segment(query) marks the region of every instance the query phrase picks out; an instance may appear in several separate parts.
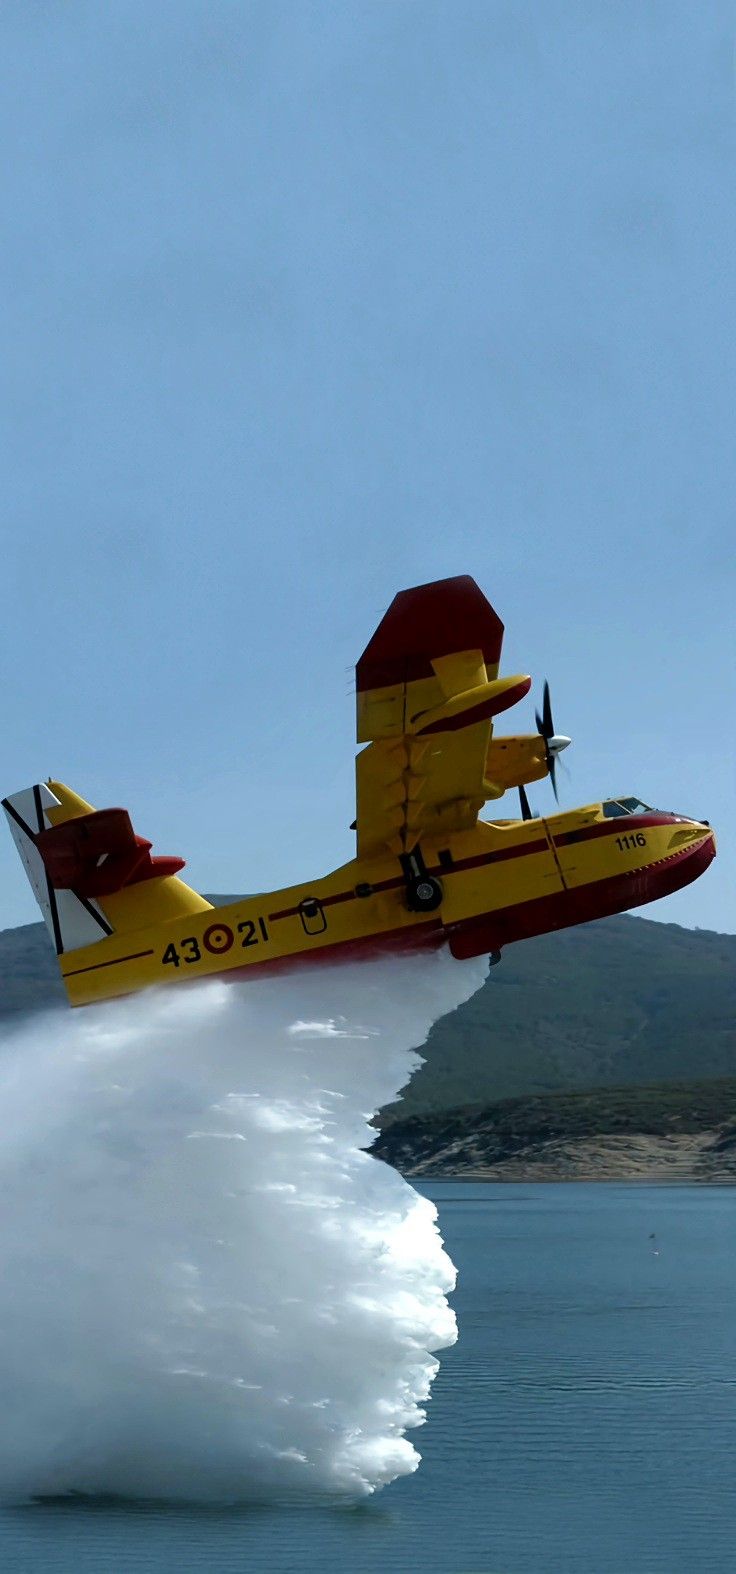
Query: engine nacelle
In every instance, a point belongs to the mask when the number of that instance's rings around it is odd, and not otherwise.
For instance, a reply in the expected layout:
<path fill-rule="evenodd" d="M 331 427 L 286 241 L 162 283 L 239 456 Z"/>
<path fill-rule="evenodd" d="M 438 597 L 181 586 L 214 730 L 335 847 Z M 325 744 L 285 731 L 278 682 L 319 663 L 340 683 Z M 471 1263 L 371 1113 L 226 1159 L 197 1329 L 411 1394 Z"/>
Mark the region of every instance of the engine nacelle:
<path fill-rule="evenodd" d="M 485 785 L 489 790 L 489 797 L 499 797 L 509 788 L 543 779 L 548 773 L 545 739 L 538 733 L 532 734 L 493 738 L 487 754 L 485 772 Z"/>

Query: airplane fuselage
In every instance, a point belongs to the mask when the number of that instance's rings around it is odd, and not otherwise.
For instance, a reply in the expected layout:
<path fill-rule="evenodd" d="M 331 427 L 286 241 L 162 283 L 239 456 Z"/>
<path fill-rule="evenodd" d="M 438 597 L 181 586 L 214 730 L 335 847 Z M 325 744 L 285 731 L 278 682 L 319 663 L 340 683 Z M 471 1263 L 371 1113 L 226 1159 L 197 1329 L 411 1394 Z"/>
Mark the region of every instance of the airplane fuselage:
<path fill-rule="evenodd" d="M 103 950 L 95 944 L 67 952 L 59 961 L 72 1004 L 86 1004 L 158 985 L 214 976 L 232 979 L 329 960 L 447 944 L 457 959 L 498 951 L 511 942 L 636 907 L 682 887 L 702 873 L 715 854 L 715 837 L 708 824 L 656 810 L 626 811 L 625 800 L 611 800 L 547 817 L 524 820 L 478 821 L 472 829 L 424 841 L 412 872 L 398 856 L 353 860 L 321 879 L 215 908 L 209 907 L 110 938 Z"/>

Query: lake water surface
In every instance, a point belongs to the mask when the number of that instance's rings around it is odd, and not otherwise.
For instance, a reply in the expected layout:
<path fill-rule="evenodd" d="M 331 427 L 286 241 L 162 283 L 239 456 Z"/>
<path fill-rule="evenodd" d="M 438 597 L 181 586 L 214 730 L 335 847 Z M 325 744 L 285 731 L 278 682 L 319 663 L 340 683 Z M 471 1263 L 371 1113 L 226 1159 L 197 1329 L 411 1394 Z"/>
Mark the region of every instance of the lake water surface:
<path fill-rule="evenodd" d="M 130 1505 L 44 1505 L 4 1510 L 0 1516 L 0 1567 L 15 1574 L 192 1571 L 346 1571 L 403 1574 L 411 1568 L 455 1574 L 673 1574 L 736 1569 L 736 1267 L 733 1188 L 571 1185 L 494 1185 L 448 1182 L 424 1188 L 438 1204 L 443 1235 L 461 1276 L 454 1302 L 461 1332 L 456 1348 L 443 1353 L 425 1427 L 414 1435 L 424 1459 L 416 1476 L 398 1482 L 358 1508 L 254 1508 L 224 1511 Z"/>

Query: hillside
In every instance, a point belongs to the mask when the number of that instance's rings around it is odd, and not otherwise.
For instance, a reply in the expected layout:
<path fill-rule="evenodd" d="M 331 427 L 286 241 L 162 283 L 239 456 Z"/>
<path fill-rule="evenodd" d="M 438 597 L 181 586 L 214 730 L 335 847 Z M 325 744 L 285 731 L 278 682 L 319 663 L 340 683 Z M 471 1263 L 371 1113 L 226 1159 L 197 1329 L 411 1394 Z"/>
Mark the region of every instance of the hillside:
<path fill-rule="evenodd" d="M 372 1151 L 408 1175 L 469 1177 L 496 1180 L 631 1179 L 736 1181 L 736 1076 L 703 1083 L 671 1083 L 509 1099 L 487 1106 L 473 1106 L 391 1121 L 383 1126 Z"/>
<path fill-rule="evenodd" d="M 736 1072 L 736 937 L 664 925 L 640 918 L 622 916 L 511 946 L 478 995 L 434 1027 L 424 1052 L 427 1061 L 393 1114 L 406 1115 L 556 1090 L 719 1078 Z M 63 991 L 43 924 L 0 932 L 0 1036 L 23 1014 L 65 1002 Z"/>
<path fill-rule="evenodd" d="M 508 948 L 481 991 L 460 1009 L 435 1025 L 426 1048 L 427 1065 L 414 1079 L 398 1109 L 403 1114 L 489 1101 L 534 1092 L 728 1076 L 736 1072 L 736 936 L 686 929 L 627 915 L 541 937 Z"/>

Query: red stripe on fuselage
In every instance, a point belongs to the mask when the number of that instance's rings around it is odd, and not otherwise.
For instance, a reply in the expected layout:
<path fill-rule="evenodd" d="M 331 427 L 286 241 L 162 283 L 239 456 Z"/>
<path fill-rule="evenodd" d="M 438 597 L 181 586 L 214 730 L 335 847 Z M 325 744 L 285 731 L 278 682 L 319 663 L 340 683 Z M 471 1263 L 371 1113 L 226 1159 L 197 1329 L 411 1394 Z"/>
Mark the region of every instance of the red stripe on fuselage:
<path fill-rule="evenodd" d="M 119 965 L 135 960 L 154 955 L 153 948 L 138 953 L 134 953 L 95 964 L 91 964 L 84 967 L 62 971 L 62 978 L 65 979 L 85 973 Z"/>

